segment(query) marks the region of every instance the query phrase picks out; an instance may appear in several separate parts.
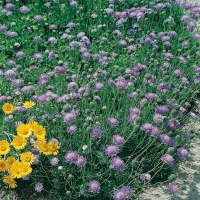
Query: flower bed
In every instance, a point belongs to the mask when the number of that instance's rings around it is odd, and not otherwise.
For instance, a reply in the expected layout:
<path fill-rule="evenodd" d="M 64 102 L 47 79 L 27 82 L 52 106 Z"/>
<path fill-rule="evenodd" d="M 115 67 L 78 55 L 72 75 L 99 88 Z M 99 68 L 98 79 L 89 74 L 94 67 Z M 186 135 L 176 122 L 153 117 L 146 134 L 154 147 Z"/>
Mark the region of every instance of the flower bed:
<path fill-rule="evenodd" d="M 183 146 L 194 136 L 180 130 L 188 114 L 196 118 L 194 101 L 199 93 L 200 72 L 199 59 L 200 55 L 199 46 L 200 37 L 196 25 L 200 10 L 199 5 L 194 5 L 187 3 L 182 4 L 172 1 L 135 1 L 131 0 L 123 1 L 110 0 L 92 1 L 53 1 L 49 2 L 29 0 L 25 2 L 21 1 L 2 3 L 0 16 L 3 21 L 0 25 L 0 80 L 1 84 L 0 93 L 1 118 L 0 157 L 1 186 L 7 185 L 11 189 L 15 189 L 19 195 L 21 199 L 44 197 L 50 199 L 113 199 L 117 200 L 134 199 L 147 184 L 169 179 L 169 192 L 173 195 L 177 195 L 183 186 L 176 185 L 175 178 L 170 172 L 175 163 L 188 158 L 190 151 Z M 184 9 L 190 10 L 190 14 L 184 16 Z"/>

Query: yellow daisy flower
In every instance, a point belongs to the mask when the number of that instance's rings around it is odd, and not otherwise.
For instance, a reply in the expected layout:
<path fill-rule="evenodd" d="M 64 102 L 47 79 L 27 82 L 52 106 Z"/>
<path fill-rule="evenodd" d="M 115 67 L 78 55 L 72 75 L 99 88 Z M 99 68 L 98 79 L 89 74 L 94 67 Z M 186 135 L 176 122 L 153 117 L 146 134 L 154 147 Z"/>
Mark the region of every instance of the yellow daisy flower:
<path fill-rule="evenodd" d="M 53 141 L 52 141 L 48 143 L 48 149 L 50 154 L 52 154 L 57 155 L 58 153 L 58 149 L 60 148 L 59 144 Z"/>
<path fill-rule="evenodd" d="M 31 173 L 32 171 L 31 165 L 29 163 L 25 162 L 22 162 L 20 163 L 21 167 L 21 172 L 22 176 L 25 176 Z"/>
<path fill-rule="evenodd" d="M 21 161 L 30 163 L 34 162 L 34 155 L 30 152 L 24 152 L 26 153 L 22 153 L 20 157 L 20 159 Z"/>
<path fill-rule="evenodd" d="M 17 186 L 15 181 L 13 177 L 10 175 L 5 175 L 3 181 L 4 183 L 9 184 L 7 185 L 11 188 L 15 188 Z"/>
<path fill-rule="evenodd" d="M 45 142 L 38 142 L 38 148 L 42 154 L 43 153 L 45 155 L 50 155 L 51 153 L 49 151 L 49 147 L 47 143 Z"/>
<path fill-rule="evenodd" d="M 13 105 L 9 103 L 5 103 L 2 107 L 4 113 L 7 114 L 11 114 L 13 112 L 14 108 L 14 106 Z"/>
<path fill-rule="evenodd" d="M 8 168 L 12 167 L 10 166 L 17 160 L 12 156 L 11 156 L 7 158 L 6 161 Z"/>
<path fill-rule="evenodd" d="M 20 150 L 24 148 L 27 143 L 27 141 L 24 137 L 20 136 L 17 136 L 13 139 L 12 144 L 13 145 L 15 149 Z"/>
<path fill-rule="evenodd" d="M 38 138 L 42 138 L 41 139 L 45 138 L 46 133 L 46 129 L 41 125 L 38 125 L 34 127 L 33 131 L 34 135 Z"/>
<path fill-rule="evenodd" d="M 23 103 L 23 107 L 27 109 L 29 109 L 35 106 L 35 103 L 31 101 L 25 101 L 25 103 Z"/>
<path fill-rule="evenodd" d="M 0 172 L 3 172 L 7 170 L 8 168 L 7 163 L 2 159 L 0 159 Z"/>
<path fill-rule="evenodd" d="M 17 135 L 22 137 L 27 138 L 32 134 L 32 130 L 29 125 L 25 124 L 21 124 L 19 125 L 18 125 L 16 129 L 17 131 Z"/>
<path fill-rule="evenodd" d="M 22 177 L 21 170 L 21 163 L 19 161 L 15 161 L 11 166 L 9 171 L 12 177 L 17 178 L 21 178 Z"/>
<path fill-rule="evenodd" d="M 0 155 L 4 155 L 8 154 L 10 150 L 10 146 L 8 142 L 5 140 L 1 140 L 0 143 Z"/>

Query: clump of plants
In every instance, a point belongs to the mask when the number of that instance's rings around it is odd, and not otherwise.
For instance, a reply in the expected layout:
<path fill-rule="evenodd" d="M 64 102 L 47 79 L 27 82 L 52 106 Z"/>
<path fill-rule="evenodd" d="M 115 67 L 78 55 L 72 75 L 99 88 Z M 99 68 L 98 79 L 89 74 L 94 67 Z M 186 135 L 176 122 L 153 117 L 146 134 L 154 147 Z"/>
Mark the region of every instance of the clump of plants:
<path fill-rule="evenodd" d="M 199 17 L 200 6 L 168 0 L 162 1 L 111 0 L 91 1 L 36 1 L 1 2 L 0 13 L 1 20 L 0 29 L 0 80 L 1 84 L 0 93 L 1 118 L 0 123 L 1 134 L 0 139 L 0 186 L 15 190 L 22 199 L 32 198 L 63 199 L 113 199 L 117 200 L 136 199 L 139 193 L 149 184 L 169 180 L 168 191 L 175 197 L 183 187 L 177 184 L 171 170 L 176 163 L 189 157 L 189 152 L 185 144 L 195 135 L 180 130 L 189 114 L 196 118 L 194 101 L 199 92 L 200 53 L 199 48 L 200 35 L 198 31 L 196 21 Z M 185 9 L 189 10 L 188 15 L 184 14 Z"/>

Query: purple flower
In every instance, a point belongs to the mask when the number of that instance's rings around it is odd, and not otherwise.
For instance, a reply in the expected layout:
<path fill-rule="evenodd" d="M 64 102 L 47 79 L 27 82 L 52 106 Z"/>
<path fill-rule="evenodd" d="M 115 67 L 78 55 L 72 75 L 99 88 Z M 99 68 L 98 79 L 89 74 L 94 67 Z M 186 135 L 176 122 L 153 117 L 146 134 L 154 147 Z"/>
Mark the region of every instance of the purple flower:
<path fill-rule="evenodd" d="M 164 3 L 157 3 L 155 7 L 157 9 L 155 10 L 161 11 L 162 10 L 164 5 L 162 4 Z"/>
<path fill-rule="evenodd" d="M 35 53 L 33 56 L 33 58 L 34 58 L 38 60 L 42 60 L 43 59 L 43 55 L 39 53 Z"/>
<path fill-rule="evenodd" d="M 92 181 L 90 181 L 88 191 L 94 194 L 95 194 L 99 193 L 100 189 L 100 183 L 98 181 L 94 180 Z"/>
<path fill-rule="evenodd" d="M 77 129 L 78 128 L 74 125 L 72 125 L 68 127 L 67 130 L 68 133 L 73 134 Z"/>
<path fill-rule="evenodd" d="M 76 1 L 70 1 L 70 5 L 73 7 L 76 7 L 78 4 L 78 2 Z"/>
<path fill-rule="evenodd" d="M 54 157 L 50 159 L 50 163 L 52 166 L 56 166 L 58 164 L 59 160 L 57 157 Z"/>
<path fill-rule="evenodd" d="M 72 113 L 66 113 L 64 117 L 64 122 L 68 124 L 72 124 L 71 123 L 75 122 L 76 119 L 76 115 L 75 114 L 71 112 Z"/>
<path fill-rule="evenodd" d="M 14 5 L 11 3 L 6 3 L 6 10 L 11 11 L 14 9 Z"/>
<path fill-rule="evenodd" d="M 119 123 L 117 119 L 113 118 L 108 118 L 107 121 L 108 124 L 112 126 L 118 126 L 118 122 Z"/>
<path fill-rule="evenodd" d="M 154 122 L 159 123 L 163 122 L 163 115 L 156 113 L 153 118 Z"/>
<path fill-rule="evenodd" d="M 55 67 L 54 71 L 55 73 L 64 74 L 66 73 L 66 68 L 64 67 L 59 66 Z"/>
<path fill-rule="evenodd" d="M 55 37 L 51 37 L 47 40 L 52 44 L 53 44 L 57 43 L 57 39 Z"/>
<path fill-rule="evenodd" d="M 177 149 L 177 154 L 179 158 L 183 159 L 188 158 L 189 154 L 187 150 L 184 148 L 182 147 Z"/>
<path fill-rule="evenodd" d="M 122 188 L 118 189 L 114 192 L 114 200 L 126 200 L 130 198 L 131 197 L 131 193 L 132 189 L 128 186 L 123 186 Z"/>
<path fill-rule="evenodd" d="M 34 19 L 38 22 L 42 20 L 42 16 L 40 15 L 36 15 L 35 14 Z"/>
<path fill-rule="evenodd" d="M 197 26 L 196 22 L 191 21 L 187 23 L 187 25 L 186 29 L 189 31 L 193 31 Z"/>
<path fill-rule="evenodd" d="M 39 95 L 35 95 L 31 98 L 34 100 L 39 103 L 43 103 L 41 104 L 46 103 L 51 100 L 50 99 L 46 94 L 41 94 Z"/>
<path fill-rule="evenodd" d="M 70 151 L 72 150 L 68 151 L 64 157 L 66 162 L 72 164 L 72 163 L 76 163 L 78 159 L 78 155 L 76 151 Z"/>
<path fill-rule="evenodd" d="M 117 89 L 126 90 L 128 88 L 128 84 L 125 78 L 121 77 L 118 78 L 114 80 L 117 82 L 115 82 L 115 86 Z"/>
<path fill-rule="evenodd" d="M 111 166 L 114 170 L 118 172 L 124 169 L 125 167 L 124 161 L 119 157 L 118 156 L 113 158 L 112 158 L 111 162 Z"/>
<path fill-rule="evenodd" d="M 54 24 L 50 24 L 49 27 L 50 30 L 56 30 L 57 28 L 58 27 Z"/>
<path fill-rule="evenodd" d="M 151 175 L 149 174 L 141 174 L 140 178 L 142 181 L 146 180 L 150 180 L 151 179 Z"/>
<path fill-rule="evenodd" d="M 164 154 L 161 158 L 162 161 L 172 167 L 174 164 L 174 158 L 170 155 L 168 154 Z"/>
<path fill-rule="evenodd" d="M 179 69 L 175 69 L 173 72 L 173 74 L 179 77 L 182 77 L 182 73 Z"/>
<path fill-rule="evenodd" d="M 156 94 L 152 93 L 147 93 L 145 96 L 146 99 L 153 100 L 157 99 L 158 97 Z"/>
<path fill-rule="evenodd" d="M 165 55 L 165 57 L 170 59 L 173 58 L 173 54 L 172 54 L 168 52 L 163 54 Z"/>
<path fill-rule="evenodd" d="M 165 116 L 168 110 L 168 108 L 164 106 L 158 106 L 155 108 L 155 112 L 164 116 Z"/>
<path fill-rule="evenodd" d="M 82 156 L 78 156 L 78 160 L 74 163 L 79 167 L 81 167 L 85 166 L 86 162 L 85 158 Z"/>
<path fill-rule="evenodd" d="M 167 134 L 164 134 L 160 135 L 160 136 L 162 144 L 169 144 L 171 140 L 171 139 Z"/>
<path fill-rule="evenodd" d="M 16 57 L 21 57 L 25 56 L 25 53 L 22 51 L 20 51 L 16 53 Z"/>
<path fill-rule="evenodd" d="M 11 70 L 6 70 L 8 71 L 4 72 L 4 76 L 7 78 L 10 78 L 11 79 L 15 77 L 16 75 L 15 71 Z"/>
<path fill-rule="evenodd" d="M 28 7 L 24 6 L 20 7 L 20 12 L 25 14 L 29 12 L 29 11 Z"/>
<path fill-rule="evenodd" d="M 101 129 L 99 127 L 95 126 L 92 128 L 91 137 L 95 139 L 101 138 L 103 133 Z"/>
<path fill-rule="evenodd" d="M 40 192 L 43 190 L 43 184 L 39 182 L 35 184 L 35 191 Z"/>
<path fill-rule="evenodd" d="M 113 138 L 113 142 L 118 145 L 122 145 L 126 142 L 125 141 L 124 137 L 118 136 L 120 135 L 114 135 Z"/>
<path fill-rule="evenodd" d="M 104 84 L 103 84 L 99 82 L 97 82 L 96 84 L 95 82 L 94 89 L 94 90 L 101 91 L 105 90 L 104 89 Z"/>
<path fill-rule="evenodd" d="M 169 130 L 175 130 L 179 129 L 181 125 L 180 125 L 179 121 L 174 118 L 173 117 L 170 121 L 165 123 L 165 128 Z"/>
<path fill-rule="evenodd" d="M 125 46 L 127 44 L 126 40 L 120 40 L 119 43 L 120 45 Z"/>
<path fill-rule="evenodd" d="M 168 188 L 169 193 L 174 196 L 176 196 L 180 191 L 178 186 L 174 181 L 171 183 L 169 183 Z"/>
<path fill-rule="evenodd" d="M 112 156 L 110 157 L 116 156 L 119 152 L 119 148 L 117 146 L 113 145 L 108 145 L 105 150 L 105 154 L 108 156 Z"/>

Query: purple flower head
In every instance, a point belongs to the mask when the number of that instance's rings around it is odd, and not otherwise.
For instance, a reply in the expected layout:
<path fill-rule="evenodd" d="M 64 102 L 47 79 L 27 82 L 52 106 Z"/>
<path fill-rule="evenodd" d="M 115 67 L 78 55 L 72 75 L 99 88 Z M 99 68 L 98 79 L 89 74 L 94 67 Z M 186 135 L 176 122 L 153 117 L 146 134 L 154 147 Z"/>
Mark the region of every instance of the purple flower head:
<path fill-rule="evenodd" d="M 174 158 L 170 155 L 168 154 L 164 154 L 161 158 L 162 161 L 172 167 L 174 164 Z"/>
<path fill-rule="evenodd" d="M 42 16 L 40 15 L 36 15 L 35 14 L 34 19 L 38 22 L 42 20 Z"/>
<path fill-rule="evenodd" d="M 158 106 L 155 108 L 155 112 L 164 116 L 165 116 L 168 110 L 168 108 L 164 106 Z"/>
<path fill-rule="evenodd" d="M 79 167 L 81 167 L 85 166 L 86 162 L 86 159 L 82 156 L 78 156 L 78 160 L 74 163 Z"/>
<path fill-rule="evenodd" d="M 130 198 L 131 197 L 131 193 L 132 189 L 128 186 L 123 186 L 122 188 L 118 189 L 114 192 L 114 198 L 113 196 L 114 200 L 126 200 Z"/>
<path fill-rule="evenodd" d="M 28 7 L 24 6 L 20 7 L 20 12 L 25 14 L 29 12 L 29 11 Z"/>
<path fill-rule="evenodd" d="M 180 125 L 179 121 L 174 118 L 173 117 L 170 121 L 165 123 L 165 128 L 168 130 L 175 130 L 179 129 L 181 125 Z"/>
<path fill-rule="evenodd" d="M 41 104 L 46 103 L 51 100 L 50 99 L 46 94 L 41 94 L 39 95 L 35 95 L 31 98 L 34 98 L 32 99 L 39 103 L 43 103 Z"/>
<path fill-rule="evenodd" d="M 101 91 L 105 90 L 104 89 L 104 84 L 103 84 L 99 82 L 97 82 L 96 84 L 95 82 L 94 89 L 94 90 Z"/>
<path fill-rule="evenodd" d="M 64 67 L 59 66 L 55 67 L 54 71 L 55 73 L 64 74 L 66 73 L 66 68 Z"/>
<path fill-rule="evenodd" d="M 15 79 L 11 81 L 11 84 L 17 86 L 18 86 L 24 83 L 24 80 L 22 79 Z"/>
<path fill-rule="evenodd" d="M 123 160 L 119 157 L 118 156 L 113 158 L 112 158 L 111 162 L 111 166 L 114 170 L 118 172 L 124 169 L 125 168 L 125 164 Z"/>
<path fill-rule="evenodd" d="M 77 7 L 78 3 L 77 1 L 70 1 L 70 6 L 75 7 Z"/>
<path fill-rule="evenodd" d="M 78 159 L 78 155 L 76 151 L 70 151 L 72 150 L 68 151 L 64 157 L 66 162 L 72 164 L 72 163 L 76 163 Z"/>
<path fill-rule="evenodd" d="M 54 24 L 50 24 L 49 27 L 50 30 L 56 30 L 57 28 L 58 27 Z"/>
<path fill-rule="evenodd" d="M 163 54 L 165 55 L 165 57 L 169 59 L 173 58 L 173 54 L 172 54 L 168 52 Z"/>
<path fill-rule="evenodd" d="M 5 33 L 6 37 L 11 37 L 18 36 L 18 33 L 16 32 L 6 31 Z"/>
<path fill-rule="evenodd" d="M 190 16 L 186 15 L 184 15 L 181 17 L 181 21 L 186 21 L 190 20 Z"/>
<path fill-rule="evenodd" d="M 95 126 L 92 128 L 91 137 L 95 139 L 101 138 L 103 133 L 101 129 L 99 127 Z"/>
<path fill-rule="evenodd" d="M 182 147 L 177 149 L 177 154 L 180 159 L 183 159 L 188 158 L 189 154 L 187 150 L 184 148 Z"/>
<path fill-rule="evenodd" d="M 75 23 L 70 22 L 70 23 L 67 24 L 67 26 L 68 28 L 72 28 L 76 26 Z"/>
<path fill-rule="evenodd" d="M 187 25 L 186 29 L 189 31 L 193 31 L 197 26 L 196 22 L 191 21 L 187 23 Z"/>
<path fill-rule="evenodd" d="M 9 79 L 11 79 L 15 77 L 16 75 L 15 71 L 12 70 L 8 70 L 4 72 L 4 76 Z"/>
<path fill-rule="evenodd" d="M 119 135 L 114 135 L 113 138 L 113 142 L 118 145 L 122 145 L 126 142 L 125 141 L 124 137 L 122 137 Z"/>
<path fill-rule="evenodd" d="M 135 98 L 137 98 L 138 94 L 137 92 L 133 92 L 129 94 L 128 97 L 132 99 Z"/>
<path fill-rule="evenodd" d="M 154 122 L 159 123 L 163 122 L 163 118 L 164 116 L 160 114 L 156 113 L 153 118 Z"/>
<path fill-rule="evenodd" d="M 133 125 L 135 124 L 135 120 L 137 116 L 138 117 L 139 116 L 131 112 L 128 116 L 128 121 Z"/>
<path fill-rule="evenodd" d="M 162 4 L 164 3 L 157 3 L 155 7 L 157 9 L 155 10 L 161 11 L 162 10 L 164 5 Z"/>
<path fill-rule="evenodd" d="M 175 196 L 180 192 L 179 187 L 174 181 L 168 184 L 168 190 L 171 195 Z"/>
<path fill-rule="evenodd" d="M 192 36 L 196 39 L 199 39 L 200 41 L 200 34 L 195 34 Z"/>
<path fill-rule="evenodd" d="M 140 178 L 142 181 L 146 180 L 150 180 L 151 179 L 151 175 L 149 174 L 141 174 Z"/>
<path fill-rule="evenodd" d="M 94 180 L 93 181 L 89 181 L 91 182 L 87 185 L 89 185 L 88 191 L 94 194 L 95 194 L 99 193 L 100 189 L 100 183 L 98 181 Z"/>
<path fill-rule="evenodd" d="M 160 135 L 160 136 L 162 144 L 169 144 L 171 140 L 171 139 L 167 134 L 164 134 Z"/>
<path fill-rule="evenodd" d="M 71 123 L 75 122 L 76 118 L 76 115 L 72 112 L 70 113 L 66 113 L 64 117 L 64 122 L 68 124 L 72 124 Z"/>
<path fill-rule="evenodd" d="M 35 191 L 40 192 L 43 190 L 43 184 L 39 182 L 35 184 Z"/>
<path fill-rule="evenodd" d="M 74 125 L 72 125 L 68 127 L 67 130 L 68 133 L 73 134 L 77 129 L 78 128 Z"/>
<path fill-rule="evenodd" d="M 14 9 L 14 5 L 11 3 L 6 3 L 6 10 L 11 11 Z"/>
<path fill-rule="evenodd" d="M 110 157 L 116 156 L 119 152 L 119 148 L 117 146 L 113 145 L 108 145 L 105 150 L 105 154 L 108 156 L 112 156 Z"/>
<path fill-rule="evenodd" d="M 183 7 L 186 9 L 190 9 L 192 6 L 192 4 L 188 2 L 187 2 L 183 4 Z"/>
<path fill-rule="evenodd" d="M 118 122 L 119 123 L 117 119 L 113 118 L 108 118 L 107 121 L 108 124 L 112 126 L 118 126 Z"/>
<path fill-rule="evenodd" d="M 91 53 L 87 52 L 83 52 L 82 54 L 82 58 L 84 59 L 88 59 L 93 55 Z"/>
<path fill-rule="evenodd" d="M 6 31 L 7 29 L 8 28 L 4 25 L 1 25 L 0 27 L 0 31 Z"/>
<path fill-rule="evenodd" d="M 16 53 L 16 57 L 21 57 L 25 56 L 25 53 L 22 51 L 20 51 Z"/>
<path fill-rule="evenodd" d="M 120 40 L 119 43 L 120 45 L 125 46 L 127 44 L 126 40 Z"/>
<path fill-rule="evenodd" d="M 59 160 L 57 157 L 54 157 L 50 159 L 50 163 L 52 166 L 56 166 L 58 164 Z"/>
<path fill-rule="evenodd" d="M 128 84 L 125 78 L 121 77 L 120 77 L 116 79 L 115 80 L 115 86 L 117 89 L 126 90 L 128 88 Z"/>
<path fill-rule="evenodd" d="M 147 93 L 145 96 L 146 99 L 153 100 L 157 99 L 158 97 L 156 94 L 152 93 Z"/>
<path fill-rule="evenodd" d="M 57 43 L 57 39 L 55 37 L 51 37 L 47 40 L 52 44 L 53 44 Z"/>
<path fill-rule="evenodd" d="M 38 60 L 42 60 L 43 59 L 43 55 L 39 53 L 35 53 L 33 56 L 33 58 L 34 58 Z"/>
<path fill-rule="evenodd" d="M 29 175 L 23 176 L 22 177 L 23 181 L 24 179 L 25 181 L 30 179 L 30 173 Z"/>
<path fill-rule="evenodd" d="M 182 73 L 179 69 L 175 69 L 173 72 L 173 74 L 179 77 L 182 77 Z"/>

